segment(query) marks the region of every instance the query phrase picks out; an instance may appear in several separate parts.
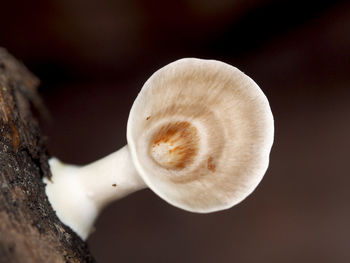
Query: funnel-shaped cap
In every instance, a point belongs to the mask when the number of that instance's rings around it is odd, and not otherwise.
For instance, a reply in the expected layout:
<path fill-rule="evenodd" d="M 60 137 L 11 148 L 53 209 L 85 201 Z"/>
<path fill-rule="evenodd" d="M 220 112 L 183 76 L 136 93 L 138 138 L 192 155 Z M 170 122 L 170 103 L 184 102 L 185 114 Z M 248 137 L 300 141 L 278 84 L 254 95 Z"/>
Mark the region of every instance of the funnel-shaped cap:
<path fill-rule="evenodd" d="M 158 70 L 147 80 L 132 107 L 128 122 L 127 138 L 133 160 L 138 172 L 149 187 L 166 201 L 180 208 L 195 212 L 209 212 L 228 208 L 240 202 L 254 190 L 262 178 L 268 166 L 270 150 L 273 142 L 273 117 L 266 97 L 255 82 L 236 68 L 219 61 L 188 58 L 176 61 Z"/>

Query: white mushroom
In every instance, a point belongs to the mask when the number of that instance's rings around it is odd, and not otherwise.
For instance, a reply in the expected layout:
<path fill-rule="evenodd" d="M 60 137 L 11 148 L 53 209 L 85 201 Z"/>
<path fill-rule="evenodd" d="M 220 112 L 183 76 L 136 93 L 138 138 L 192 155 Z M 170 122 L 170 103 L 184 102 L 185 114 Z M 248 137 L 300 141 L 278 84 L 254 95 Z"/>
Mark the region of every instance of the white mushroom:
<path fill-rule="evenodd" d="M 51 203 L 61 221 L 69 226 L 83 239 L 87 238 L 100 211 L 110 202 L 147 186 L 162 198 L 174 206 L 193 212 L 207 213 L 232 207 L 248 196 L 256 187 L 262 178 L 268 166 L 274 131 L 273 118 L 267 98 L 255 82 L 236 68 L 219 61 L 187 58 L 173 62 L 154 73 L 147 81 L 133 104 L 129 117 L 127 129 L 128 145 L 116 152 L 87 166 L 81 167 L 63 164 L 53 157 L 50 161 L 52 180 L 45 178 L 46 192 Z"/>

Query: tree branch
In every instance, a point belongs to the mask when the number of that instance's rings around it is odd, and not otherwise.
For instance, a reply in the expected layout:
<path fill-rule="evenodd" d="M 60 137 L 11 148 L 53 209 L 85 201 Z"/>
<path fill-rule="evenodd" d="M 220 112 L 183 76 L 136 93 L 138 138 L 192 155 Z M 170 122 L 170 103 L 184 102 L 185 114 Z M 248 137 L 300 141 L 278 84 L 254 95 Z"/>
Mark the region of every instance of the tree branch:
<path fill-rule="evenodd" d="M 94 262 L 84 242 L 71 230 L 60 222 L 48 201 L 45 192 L 45 186 L 42 181 L 42 176 L 50 176 L 50 171 L 48 163 L 48 156 L 44 139 L 40 134 L 38 124 L 31 114 L 30 106 L 34 105 L 41 112 L 42 104 L 36 92 L 39 82 L 22 64 L 17 61 L 4 49 L 0 48 L 0 262 Z"/>

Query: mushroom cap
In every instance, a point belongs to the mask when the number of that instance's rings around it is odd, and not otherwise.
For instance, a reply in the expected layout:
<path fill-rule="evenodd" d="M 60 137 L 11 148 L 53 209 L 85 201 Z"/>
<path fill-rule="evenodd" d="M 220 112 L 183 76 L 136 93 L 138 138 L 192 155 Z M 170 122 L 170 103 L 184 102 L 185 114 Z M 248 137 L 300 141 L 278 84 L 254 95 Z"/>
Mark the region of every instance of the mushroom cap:
<path fill-rule="evenodd" d="M 184 58 L 169 64 L 155 72 L 146 82 L 137 97 L 130 112 L 127 129 L 127 138 L 132 158 L 138 172 L 147 185 L 162 198 L 174 206 L 193 212 L 207 213 L 228 208 L 240 202 L 250 194 L 260 182 L 268 167 L 269 155 L 273 141 L 274 130 L 273 117 L 267 98 L 256 83 L 252 79 L 236 68 L 220 61 L 191 58 Z"/>

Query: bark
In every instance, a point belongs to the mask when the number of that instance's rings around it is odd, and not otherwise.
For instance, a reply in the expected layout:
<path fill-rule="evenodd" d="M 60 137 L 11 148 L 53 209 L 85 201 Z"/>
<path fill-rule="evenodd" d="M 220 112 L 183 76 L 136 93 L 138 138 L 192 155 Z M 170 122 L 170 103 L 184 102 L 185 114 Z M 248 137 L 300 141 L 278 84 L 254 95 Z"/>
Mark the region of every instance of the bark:
<path fill-rule="evenodd" d="M 25 66 L 17 61 L 5 50 L 0 48 L 0 262 L 94 262 L 84 242 L 70 229 L 60 222 L 48 201 L 45 192 L 45 186 L 42 180 L 43 176 L 50 176 L 50 171 L 48 163 L 48 156 L 44 138 L 40 133 L 38 123 L 32 115 L 31 110 L 32 106 L 42 112 L 41 103 L 36 91 L 40 81 L 28 71 Z"/>

